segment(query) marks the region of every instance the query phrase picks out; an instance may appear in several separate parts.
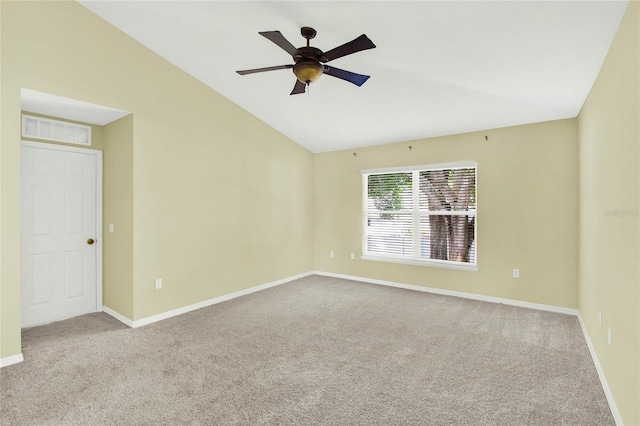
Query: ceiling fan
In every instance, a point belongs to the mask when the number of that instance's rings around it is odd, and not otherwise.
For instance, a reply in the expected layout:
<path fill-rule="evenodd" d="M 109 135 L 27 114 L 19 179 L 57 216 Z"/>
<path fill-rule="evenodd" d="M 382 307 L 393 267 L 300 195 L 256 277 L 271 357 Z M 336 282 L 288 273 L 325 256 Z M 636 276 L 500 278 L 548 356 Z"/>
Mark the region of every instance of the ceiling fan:
<path fill-rule="evenodd" d="M 235 71 L 241 75 L 284 69 L 292 69 L 297 79 L 291 95 L 304 93 L 307 85 L 317 80 L 323 74 L 339 78 L 361 87 L 371 76 L 358 74 L 323 64 L 338 58 L 364 50 L 371 49 L 376 47 L 370 39 L 364 34 L 351 41 L 326 52 L 314 47 L 310 46 L 310 40 L 316 36 L 317 31 L 310 27 L 301 27 L 301 34 L 307 41 L 305 46 L 296 49 L 279 31 L 258 32 L 263 36 L 270 40 L 292 56 L 295 64 L 275 66 L 255 69 Z"/>

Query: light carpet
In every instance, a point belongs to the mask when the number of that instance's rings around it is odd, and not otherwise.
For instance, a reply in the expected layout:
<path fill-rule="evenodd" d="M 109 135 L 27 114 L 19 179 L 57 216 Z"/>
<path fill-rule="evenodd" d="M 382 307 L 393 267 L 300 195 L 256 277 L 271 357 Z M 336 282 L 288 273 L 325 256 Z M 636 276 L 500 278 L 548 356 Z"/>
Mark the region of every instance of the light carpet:
<path fill-rule="evenodd" d="M 454 425 L 611 425 L 615 424 L 576 317 L 554 313 L 317 276 L 312 276 L 132 330 L 104 313 L 91 314 L 22 331 L 25 362 L 0 369 L 0 423 L 4 425 Z"/>

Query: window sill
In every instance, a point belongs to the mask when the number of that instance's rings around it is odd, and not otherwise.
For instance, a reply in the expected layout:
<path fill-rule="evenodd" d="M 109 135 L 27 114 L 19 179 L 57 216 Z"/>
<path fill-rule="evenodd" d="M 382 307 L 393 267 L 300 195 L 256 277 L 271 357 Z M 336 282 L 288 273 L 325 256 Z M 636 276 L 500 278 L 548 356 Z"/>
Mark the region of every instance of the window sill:
<path fill-rule="evenodd" d="M 469 264 L 457 264 L 444 261 L 422 260 L 407 259 L 399 258 L 365 255 L 360 258 L 364 260 L 386 262 L 419 266 L 434 267 L 448 269 L 476 272 L 478 271 L 477 265 Z"/>

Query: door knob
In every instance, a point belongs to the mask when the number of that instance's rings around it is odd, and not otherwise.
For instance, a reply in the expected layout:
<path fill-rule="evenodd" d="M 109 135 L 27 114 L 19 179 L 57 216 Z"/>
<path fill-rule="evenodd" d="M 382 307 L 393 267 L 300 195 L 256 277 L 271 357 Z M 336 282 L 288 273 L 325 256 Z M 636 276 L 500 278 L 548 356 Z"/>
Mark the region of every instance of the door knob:
<path fill-rule="evenodd" d="M 89 238 L 87 241 L 88 244 L 90 245 L 94 244 L 95 241 L 93 240 L 95 239 Z"/>

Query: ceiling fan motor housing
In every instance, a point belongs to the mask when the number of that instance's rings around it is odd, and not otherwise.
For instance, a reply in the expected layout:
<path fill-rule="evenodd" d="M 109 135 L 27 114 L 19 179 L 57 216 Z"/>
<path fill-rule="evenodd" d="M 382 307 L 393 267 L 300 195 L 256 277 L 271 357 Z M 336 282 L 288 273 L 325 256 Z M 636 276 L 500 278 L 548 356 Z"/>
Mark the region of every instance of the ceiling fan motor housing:
<path fill-rule="evenodd" d="M 323 67 L 319 62 L 324 53 L 321 50 L 314 47 L 307 46 L 298 48 L 298 53 L 293 58 L 296 63 L 293 69 L 293 71 L 297 79 L 303 83 L 309 84 L 319 79 L 323 72 Z"/>

